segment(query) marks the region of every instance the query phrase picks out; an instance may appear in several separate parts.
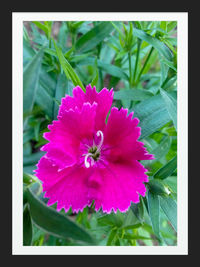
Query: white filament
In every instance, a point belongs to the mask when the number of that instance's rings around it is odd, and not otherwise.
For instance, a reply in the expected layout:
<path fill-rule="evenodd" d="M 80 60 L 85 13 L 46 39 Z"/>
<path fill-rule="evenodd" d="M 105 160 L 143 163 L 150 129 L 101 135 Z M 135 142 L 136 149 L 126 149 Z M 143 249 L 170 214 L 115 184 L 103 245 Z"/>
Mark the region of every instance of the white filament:
<path fill-rule="evenodd" d="M 85 155 L 84 163 L 86 168 L 89 168 L 90 167 L 90 163 L 88 161 L 88 157 L 92 156 L 92 155 L 93 154 L 89 153 Z M 91 157 L 91 166 L 95 165 L 94 164 L 94 159 Z"/>
<path fill-rule="evenodd" d="M 97 147 L 99 152 L 100 150 L 104 140 L 104 136 L 102 131 L 98 130 L 100 131 L 97 131 L 97 135 L 98 137 L 101 136 L 101 139 L 99 145 Z"/>
<path fill-rule="evenodd" d="M 92 156 L 94 155 L 91 153 L 86 153 L 88 154 L 83 154 L 84 157 L 85 155 L 84 163 L 86 168 L 90 168 L 89 167 L 94 165 L 94 160 Z M 103 132 L 99 130 L 99 132 L 98 130 L 96 134 L 98 137 L 102 137 L 101 138 L 100 142 L 97 147 L 97 151 L 100 152 L 102 144 L 103 144 L 104 138 Z M 88 162 L 88 158 L 90 157 L 91 162 Z M 95 146 L 94 139 L 93 141 L 93 147 Z M 88 145 L 85 146 L 89 147 Z"/>

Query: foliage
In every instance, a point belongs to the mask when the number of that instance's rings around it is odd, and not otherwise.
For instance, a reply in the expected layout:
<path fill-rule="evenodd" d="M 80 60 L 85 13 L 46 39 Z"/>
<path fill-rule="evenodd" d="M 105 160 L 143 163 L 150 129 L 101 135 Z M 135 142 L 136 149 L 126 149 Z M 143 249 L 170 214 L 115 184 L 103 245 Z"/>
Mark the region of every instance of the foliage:
<path fill-rule="evenodd" d="M 176 233 L 177 229 L 177 108 L 177 40 L 176 35 L 177 23 L 173 21 L 100 22 L 96 21 L 35 22 L 24 23 L 23 44 L 23 63 L 24 71 L 23 90 L 24 94 L 23 105 L 24 111 L 23 154 L 24 174 L 23 179 L 24 195 L 23 224 L 24 230 L 23 239 L 24 245 L 45 246 L 75 246 L 79 245 L 124 246 L 157 245 L 177 245 Z M 99 91 L 104 87 L 111 89 L 113 86 L 115 92 L 114 101 L 114 106 L 128 108 L 129 112 L 134 111 L 134 115 L 140 119 L 141 133 L 140 140 L 144 142 L 149 152 L 155 155 L 155 160 L 141 162 L 147 168 L 150 182 L 146 184 L 147 190 L 146 197 L 140 199 L 140 203 L 132 205 L 128 212 L 106 214 L 94 212 L 93 207 L 84 209 L 82 213 L 74 214 L 70 210 L 66 215 L 63 210 L 57 212 L 54 204 L 51 208 L 46 205 L 47 199 L 43 197 L 40 183 L 34 175 L 33 171 L 37 162 L 43 154 L 39 148 L 47 142 L 43 138 L 43 133 L 47 131 L 47 125 L 57 118 L 58 109 L 62 98 L 66 94 L 71 95 L 73 87 L 79 84 L 84 91 L 88 83 L 96 86 Z"/>

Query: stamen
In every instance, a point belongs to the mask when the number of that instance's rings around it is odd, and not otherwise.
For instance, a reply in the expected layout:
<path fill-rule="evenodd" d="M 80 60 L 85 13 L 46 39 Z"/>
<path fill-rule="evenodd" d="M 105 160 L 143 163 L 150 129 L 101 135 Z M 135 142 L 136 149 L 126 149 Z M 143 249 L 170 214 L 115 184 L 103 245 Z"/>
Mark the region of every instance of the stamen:
<path fill-rule="evenodd" d="M 93 154 L 89 153 L 85 155 L 85 158 L 84 163 L 86 168 L 89 168 L 90 167 L 90 163 L 88 161 L 88 157 L 92 156 L 92 155 Z M 95 165 L 94 164 L 94 160 L 92 157 L 90 158 L 91 160 L 91 166 Z"/>
<path fill-rule="evenodd" d="M 99 152 L 100 150 L 104 140 L 104 136 L 102 131 L 99 130 L 99 132 L 98 130 L 96 134 L 98 137 L 101 136 L 101 138 L 100 142 L 97 147 L 98 147 Z"/>

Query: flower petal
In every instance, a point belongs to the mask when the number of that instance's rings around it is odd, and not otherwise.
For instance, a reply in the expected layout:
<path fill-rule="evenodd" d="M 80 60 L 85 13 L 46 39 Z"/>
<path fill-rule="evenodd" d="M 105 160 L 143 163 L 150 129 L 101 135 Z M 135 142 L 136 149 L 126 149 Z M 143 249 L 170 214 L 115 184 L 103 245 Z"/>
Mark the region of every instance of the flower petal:
<path fill-rule="evenodd" d="M 48 127 L 50 131 L 44 134 L 44 138 L 45 138 L 51 142 L 42 147 L 42 151 L 47 151 L 46 157 L 50 159 L 62 169 L 73 165 L 79 160 L 81 151 L 80 150 L 82 140 L 91 140 L 93 137 L 95 120 L 96 112 L 96 108 L 97 104 L 94 102 L 92 106 L 90 103 L 84 103 L 81 110 L 78 109 L 65 111 L 62 115 L 58 117 L 59 119 L 58 121 L 54 121 L 53 124 Z"/>
<path fill-rule="evenodd" d="M 110 213 L 113 209 L 115 213 L 118 209 L 122 212 L 127 211 L 132 202 L 137 203 L 139 202 L 139 194 L 145 196 L 146 189 L 143 182 L 147 182 L 148 178 L 145 172 L 147 171 L 138 161 L 134 161 L 131 163 L 123 162 L 115 164 L 111 163 L 107 167 L 97 169 L 90 178 L 90 181 L 96 181 L 98 185 L 95 192 L 94 189 L 91 194 L 95 200 L 95 210 L 98 211 L 102 207 L 103 212 Z"/>
<path fill-rule="evenodd" d="M 88 205 L 91 205 L 92 201 L 89 201 L 88 194 L 88 187 L 87 182 L 89 177 L 92 170 L 77 165 L 72 167 L 67 168 L 62 171 L 58 172 L 58 167 L 52 165 L 51 161 L 44 157 L 42 157 L 38 164 L 38 168 L 36 171 L 36 175 L 43 183 L 43 191 L 46 191 L 45 197 L 50 198 L 47 205 L 51 205 L 57 202 L 57 209 L 58 211 L 64 208 L 66 212 L 68 211 L 71 206 L 73 212 L 83 211 L 84 207 Z"/>
<path fill-rule="evenodd" d="M 144 147 L 144 143 L 137 141 L 141 133 L 140 127 L 137 127 L 139 121 L 136 117 L 132 119 L 133 113 L 130 113 L 127 117 L 128 110 L 121 108 L 119 111 L 115 106 L 111 111 L 105 131 L 105 139 L 104 144 L 105 142 L 106 149 L 110 148 L 110 154 L 108 157 L 110 161 L 131 160 L 140 160 L 153 159 L 153 156 L 148 154 L 147 150 Z"/>
<path fill-rule="evenodd" d="M 96 119 L 95 128 L 97 130 L 102 130 L 105 126 L 105 122 L 107 114 L 111 107 L 113 99 L 113 91 L 111 88 L 110 92 L 108 89 L 104 88 L 99 92 L 97 92 L 95 87 L 92 88 L 91 85 L 87 85 L 89 86 L 86 86 L 86 93 L 84 93 L 82 89 L 78 86 L 73 89 L 73 97 L 69 96 L 66 96 L 66 97 L 62 99 L 62 103 L 59 110 L 59 116 L 60 116 L 68 110 L 77 108 L 80 109 L 82 108 L 83 104 L 89 102 L 90 104 L 97 103 Z"/>

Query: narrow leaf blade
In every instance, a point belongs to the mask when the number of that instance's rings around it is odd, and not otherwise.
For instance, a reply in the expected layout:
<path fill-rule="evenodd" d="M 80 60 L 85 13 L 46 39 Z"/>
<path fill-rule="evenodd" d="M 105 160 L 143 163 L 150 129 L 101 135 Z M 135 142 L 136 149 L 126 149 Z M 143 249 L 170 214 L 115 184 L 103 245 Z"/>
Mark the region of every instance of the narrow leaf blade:
<path fill-rule="evenodd" d="M 168 197 L 161 197 L 160 199 L 160 203 L 161 207 L 168 218 L 174 229 L 177 231 L 177 205 L 176 203 L 172 198 Z"/>
<path fill-rule="evenodd" d="M 150 44 L 163 56 L 167 59 L 167 60 L 172 61 L 172 54 L 169 48 L 163 43 L 159 40 L 157 38 L 153 37 L 145 32 L 141 30 L 134 28 L 133 30 L 133 34 L 139 38 L 145 41 Z"/>
<path fill-rule="evenodd" d="M 157 237 L 160 238 L 160 213 L 159 211 L 160 207 L 159 203 L 159 199 L 157 195 L 153 194 L 149 191 L 148 192 L 148 208 L 153 230 Z"/>
<path fill-rule="evenodd" d="M 32 110 L 35 99 L 36 92 L 38 88 L 38 84 L 39 76 L 41 65 L 43 54 L 43 49 L 42 49 L 36 54 L 35 54 L 31 61 L 27 64 L 24 70 L 23 75 L 23 109 L 24 113 L 29 112 Z"/>
<path fill-rule="evenodd" d="M 176 129 L 177 131 L 177 103 L 175 99 L 164 90 L 160 89 L 161 95 L 162 96 L 164 100 L 169 114 L 173 122 Z"/>
<path fill-rule="evenodd" d="M 33 193 L 30 188 L 27 188 L 27 196 L 28 202 L 30 206 L 30 213 L 35 224 L 39 226 L 41 228 L 53 235 L 57 236 L 61 238 L 70 238 L 92 244 L 94 244 L 94 241 L 90 234 L 68 218 L 68 217 L 60 213 L 59 213 L 54 209 L 47 206 L 36 197 Z"/>
<path fill-rule="evenodd" d="M 176 170 L 177 166 L 177 156 L 176 156 L 172 159 L 165 165 L 161 168 L 154 174 L 154 178 L 157 179 L 162 179 L 162 180 L 168 177 Z"/>
<path fill-rule="evenodd" d="M 28 205 L 26 205 L 23 212 L 23 245 L 25 246 L 29 246 L 31 245 L 33 232 L 32 227 L 32 223 L 30 214 Z"/>
<path fill-rule="evenodd" d="M 66 77 L 72 81 L 74 85 L 75 86 L 79 85 L 82 89 L 83 90 L 85 91 L 85 88 L 82 83 L 75 71 L 71 66 L 70 64 L 64 56 L 61 49 L 58 47 L 57 46 L 55 42 L 54 41 L 54 46 L 55 46 L 58 58 L 61 65 L 66 75 Z"/>
<path fill-rule="evenodd" d="M 85 52 L 90 50 L 95 47 L 108 36 L 113 29 L 112 25 L 108 22 L 101 22 L 101 23 L 93 28 L 85 34 L 79 38 L 75 45 L 75 46 L 78 51 Z"/>

